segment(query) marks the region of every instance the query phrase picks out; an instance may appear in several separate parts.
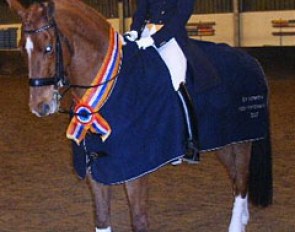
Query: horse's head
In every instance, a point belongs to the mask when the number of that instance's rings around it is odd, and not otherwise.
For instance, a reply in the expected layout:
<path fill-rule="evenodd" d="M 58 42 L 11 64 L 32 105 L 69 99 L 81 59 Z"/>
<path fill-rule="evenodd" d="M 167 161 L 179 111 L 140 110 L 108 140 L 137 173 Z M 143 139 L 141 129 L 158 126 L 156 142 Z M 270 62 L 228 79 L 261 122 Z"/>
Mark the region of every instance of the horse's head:
<path fill-rule="evenodd" d="M 18 14 L 21 18 L 22 22 L 22 34 L 20 46 L 25 53 L 27 53 L 28 59 L 28 65 L 30 89 L 30 94 L 29 105 L 32 112 L 40 117 L 49 115 L 58 111 L 58 100 L 56 96 L 59 79 L 58 67 L 57 63 L 58 51 L 56 31 L 55 24 L 53 18 L 53 9 L 54 7 L 52 2 L 31 5 L 27 10 L 16 0 L 6 0 L 9 4 Z"/>
<path fill-rule="evenodd" d="M 65 83 L 64 76 L 65 70 L 71 84 L 85 85 L 89 85 L 99 69 L 108 48 L 109 25 L 103 17 L 92 9 L 85 5 L 82 1 L 74 0 L 51 0 L 41 3 L 35 3 L 26 8 L 20 4 L 19 0 L 6 0 L 12 9 L 17 12 L 21 18 L 22 24 L 22 35 L 20 45 L 22 49 L 28 55 L 28 64 L 30 91 L 30 95 L 29 104 L 31 111 L 39 117 L 48 115 L 57 112 L 59 107 L 58 92 L 58 88 Z M 84 89 L 74 89 L 76 96 L 81 97 Z"/>

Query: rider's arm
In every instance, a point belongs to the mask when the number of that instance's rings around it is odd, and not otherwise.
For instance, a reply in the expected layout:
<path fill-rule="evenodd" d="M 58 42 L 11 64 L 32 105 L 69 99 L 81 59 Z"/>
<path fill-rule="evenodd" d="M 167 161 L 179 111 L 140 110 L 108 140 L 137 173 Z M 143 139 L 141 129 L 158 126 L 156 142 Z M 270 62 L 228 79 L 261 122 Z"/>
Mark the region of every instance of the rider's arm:
<path fill-rule="evenodd" d="M 170 40 L 171 38 L 175 37 L 180 30 L 184 30 L 186 24 L 190 17 L 193 12 L 194 7 L 195 3 L 195 0 L 178 0 L 177 11 L 168 22 L 166 22 L 163 28 L 153 35 L 152 36 L 153 40 L 154 39 L 156 47 L 160 47 Z"/>
<path fill-rule="evenodd" d="M 133 21 L 130 28 L 131 28 L 131 31 L 137 31 L 138 33 L 138 35 L 140 35 L 144 26 L 145 26 L 145 21 L 147 17 L 148 9 L 148 1 L 146 0 L 137 0 L 137 9 L 134 14 L 133 17 Z"/>

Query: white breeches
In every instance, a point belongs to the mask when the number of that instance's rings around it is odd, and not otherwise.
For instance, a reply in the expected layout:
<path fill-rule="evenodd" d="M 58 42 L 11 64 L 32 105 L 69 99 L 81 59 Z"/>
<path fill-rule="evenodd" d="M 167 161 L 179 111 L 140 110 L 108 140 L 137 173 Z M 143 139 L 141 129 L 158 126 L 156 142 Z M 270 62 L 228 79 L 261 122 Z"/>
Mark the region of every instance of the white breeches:
<path fill-rule="evenodd" d="M 175 39 L 176 38 L 172 38 L 164 45 L 159 48 L 155 46 L 154 46 L 165 63 L 170 73 L 173 86 L 175 90 L 176 91 L 177 91 L 181 82 L 185 82 L 186 77 L 187 65 L 187 60 L 182 50 Z M 144 37 L 150 36 L 156 33 L 156 26 L 155 26 L 151 28 L 146 27 L 143 31 L 141 36 Z"/>

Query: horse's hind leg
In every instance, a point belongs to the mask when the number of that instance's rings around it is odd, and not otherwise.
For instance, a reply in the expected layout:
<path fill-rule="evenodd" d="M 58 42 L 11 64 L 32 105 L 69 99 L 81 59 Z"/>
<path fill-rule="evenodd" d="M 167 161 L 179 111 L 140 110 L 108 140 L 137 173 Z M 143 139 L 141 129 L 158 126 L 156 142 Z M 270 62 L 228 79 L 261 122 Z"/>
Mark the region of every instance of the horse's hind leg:
<path fill-rule="evenodd" d="M 148 232 L 148 228 L 149 226 L 147 213 L 148 195 L 148 178 L 146 175 L 145 177 L 137 178 L 139 179 L 129 182 L 128 181 L 125 185 L 130 207 L 132 221 L 134 232 Z"/>
<path fill-rule="evenodd" d="M 88 178 L 92 191 L 95 203 L 96 211 L 96 232 L 111 232 L 111 211 L 110 207 L 111 195 L 111 190 L 109 186 L 106 186 L 102 184 L 98 183 L 94 180 L 93 179 L 89 173 Z"/>
<path fill-rule="evenodd" d="M 240 144 L 230 145 L 221 150 L 217 152 L 219 158 L 226 168 L 229 174 L 232 183 L 235 200 L 233 207 L 231 222 L 229 228 L 229 232 L 244 232 L 249 219 L 248 202 L 247 194 L 248 192 L 249 163 L 250 162 L 251 152 L 252 143 L 242 143 Z"/>

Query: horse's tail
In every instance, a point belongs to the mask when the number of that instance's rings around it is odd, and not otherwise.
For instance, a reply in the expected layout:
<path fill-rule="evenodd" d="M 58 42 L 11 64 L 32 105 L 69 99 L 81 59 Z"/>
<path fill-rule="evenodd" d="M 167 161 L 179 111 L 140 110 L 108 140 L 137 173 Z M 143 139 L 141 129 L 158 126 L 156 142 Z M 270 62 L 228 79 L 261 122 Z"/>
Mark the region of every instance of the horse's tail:
<path fill-rule="evenodd" d="M 249 187 L 249 198 L 251 202 L 255 205 L 264 207 L 268 206 L 272 204 L 273 192 L 272 166 L 272 158 L 271 139 L 269 127 L 268 128 L 268 132 L 265 138 L 261 140 L 253 142 L 252 147 L 252 151 L 250 164 Z"/>

